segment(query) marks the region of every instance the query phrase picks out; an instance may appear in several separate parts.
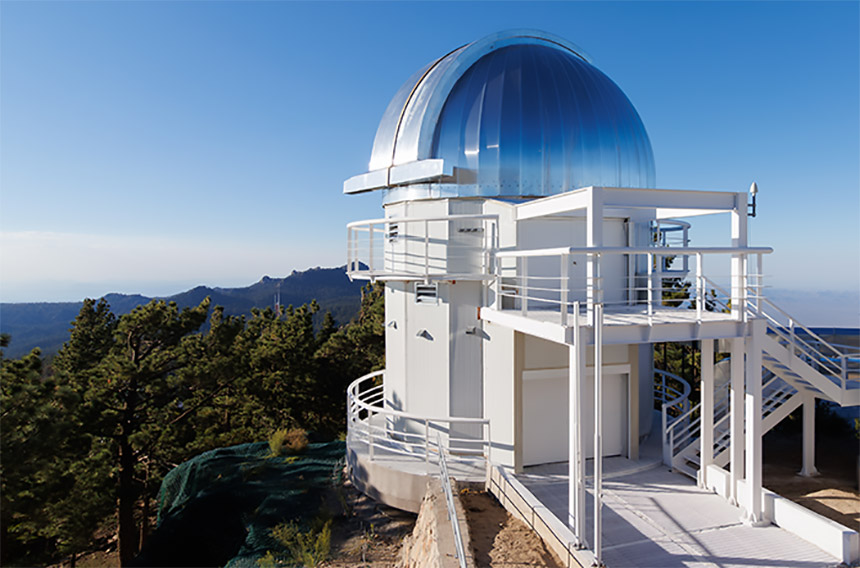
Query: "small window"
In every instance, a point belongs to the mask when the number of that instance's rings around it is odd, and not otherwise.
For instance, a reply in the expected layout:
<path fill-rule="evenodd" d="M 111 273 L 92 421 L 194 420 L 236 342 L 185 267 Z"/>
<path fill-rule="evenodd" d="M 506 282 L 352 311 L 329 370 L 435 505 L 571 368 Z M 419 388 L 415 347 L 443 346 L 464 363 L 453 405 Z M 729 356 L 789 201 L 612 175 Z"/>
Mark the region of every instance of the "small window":
<path fill-rule="evenodd" d="M 415 285 L 415 302 L 418 304 L 429 304 L 436 305 L 438 302 L 438 286 L 435 282 L 431 284 L 417 283 Z"/>

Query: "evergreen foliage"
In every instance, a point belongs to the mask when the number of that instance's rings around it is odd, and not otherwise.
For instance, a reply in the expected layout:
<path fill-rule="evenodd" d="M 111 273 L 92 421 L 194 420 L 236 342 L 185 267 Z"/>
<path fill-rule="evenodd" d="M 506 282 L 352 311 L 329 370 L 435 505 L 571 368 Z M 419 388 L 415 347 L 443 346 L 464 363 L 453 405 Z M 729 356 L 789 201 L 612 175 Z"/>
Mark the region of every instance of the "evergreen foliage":
<path fill-rule="evenodd" d="M 106 300 L 86 300 L 71 327 L 69 339 L 49 366 L 37 350 L 19 359 L 0 358 L 0 426 L 4 435 L 0 456 L 2 564 L 35 565 L 72 557 L 93 548 L 95 531 L 116 527 L 122 564 L 130 563 L 148 533 L 159 483 L 171 468 L 197 454 L 220 447 L 263 440 L 280 429 L 308 430 L 312 439 L 334 439 L 345 430 L 345 387 L 360 375 L 384 367 L 384 309 L 382 287 L 364 288 L 360 313 L 354 321 L 338 329 L 330 313 L 324 316 L 319 331 L 314 332 L 314 317 L 321 309 L 315 301 L 297 308 L 253 310 L 250 317 L 226 315 L 221 307 L 211 309 L 208 297 L 195 306 L 181 309 L 174 302 L 154 300 L 116 318 Z"/>

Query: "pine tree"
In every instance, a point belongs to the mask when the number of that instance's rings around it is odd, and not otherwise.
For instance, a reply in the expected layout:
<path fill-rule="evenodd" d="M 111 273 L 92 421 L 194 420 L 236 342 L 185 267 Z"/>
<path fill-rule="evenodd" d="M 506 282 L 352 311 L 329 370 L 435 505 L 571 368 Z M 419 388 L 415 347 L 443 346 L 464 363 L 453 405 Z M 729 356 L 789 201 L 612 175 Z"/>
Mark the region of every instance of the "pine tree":
<path fill-rule="evenodd" d="M 73 326 L 71 338 L 58 355 L 56 364 L 59 379 L 75 391 L 80 400 L 76 413 L 80 430 L 94 440 L 88 458 L 98 451 L 113 456 L 111 475 L 115 479 L 120 561 L 126 565 L 138 551 L 139 531 L 135 519 L 135 510 L 139 500 L 144 496 L 138 467 L 148 463 L 161 426 L 168 415 L 174 412 L 184 387 L 175 379 L 176 373 L 192 362 L 186 346 L 194 340 L 188 336 L 197 330 L 206 319 L 210 303 L 207 298 L 197 307 L 180 311 L 175 303 L 155 300 L 115 320 L 106 302 L 86 301 Z M 84 472 L 88 469 L 78 462 Z"/>

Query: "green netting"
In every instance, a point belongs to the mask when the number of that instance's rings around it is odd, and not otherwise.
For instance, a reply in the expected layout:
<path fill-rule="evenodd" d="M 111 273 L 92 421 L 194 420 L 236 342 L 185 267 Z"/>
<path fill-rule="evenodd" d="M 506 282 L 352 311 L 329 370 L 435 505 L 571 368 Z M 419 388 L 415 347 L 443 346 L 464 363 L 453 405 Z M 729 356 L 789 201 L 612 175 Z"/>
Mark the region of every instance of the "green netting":
<path fill-rule="evenodd" d="M 278 550 L 278 545 L 270 536 L 271 529 L 280 523 L 292 521 L 305 526 L 320 514 L 323 503 L 335 483 L 339 482 L 345 448 L 343 441 L 320 444 L 311 444 L 301 453 L 291 456 L 271 457 L 268 443 L 245 444 L 206 452 L 178 466 L 164 478 L 158 497 L 158 525 L 133 565 L 138 566 L 220 566 L 257 568 L 257 560 L 269 550 Z"/>

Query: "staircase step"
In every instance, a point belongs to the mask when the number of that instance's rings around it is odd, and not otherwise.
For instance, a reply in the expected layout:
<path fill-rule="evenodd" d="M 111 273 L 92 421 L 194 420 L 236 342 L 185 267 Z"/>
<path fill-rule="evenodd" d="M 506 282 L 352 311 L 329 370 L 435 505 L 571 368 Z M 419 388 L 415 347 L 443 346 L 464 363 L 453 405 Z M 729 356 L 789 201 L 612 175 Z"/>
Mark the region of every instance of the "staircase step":
<path fill-rule="evenodd" d="M 673 470 L 683 474 L 695 480 L 697 479 L 697 470 L 685 463 L 677 463 L 673 465 Z"/>

